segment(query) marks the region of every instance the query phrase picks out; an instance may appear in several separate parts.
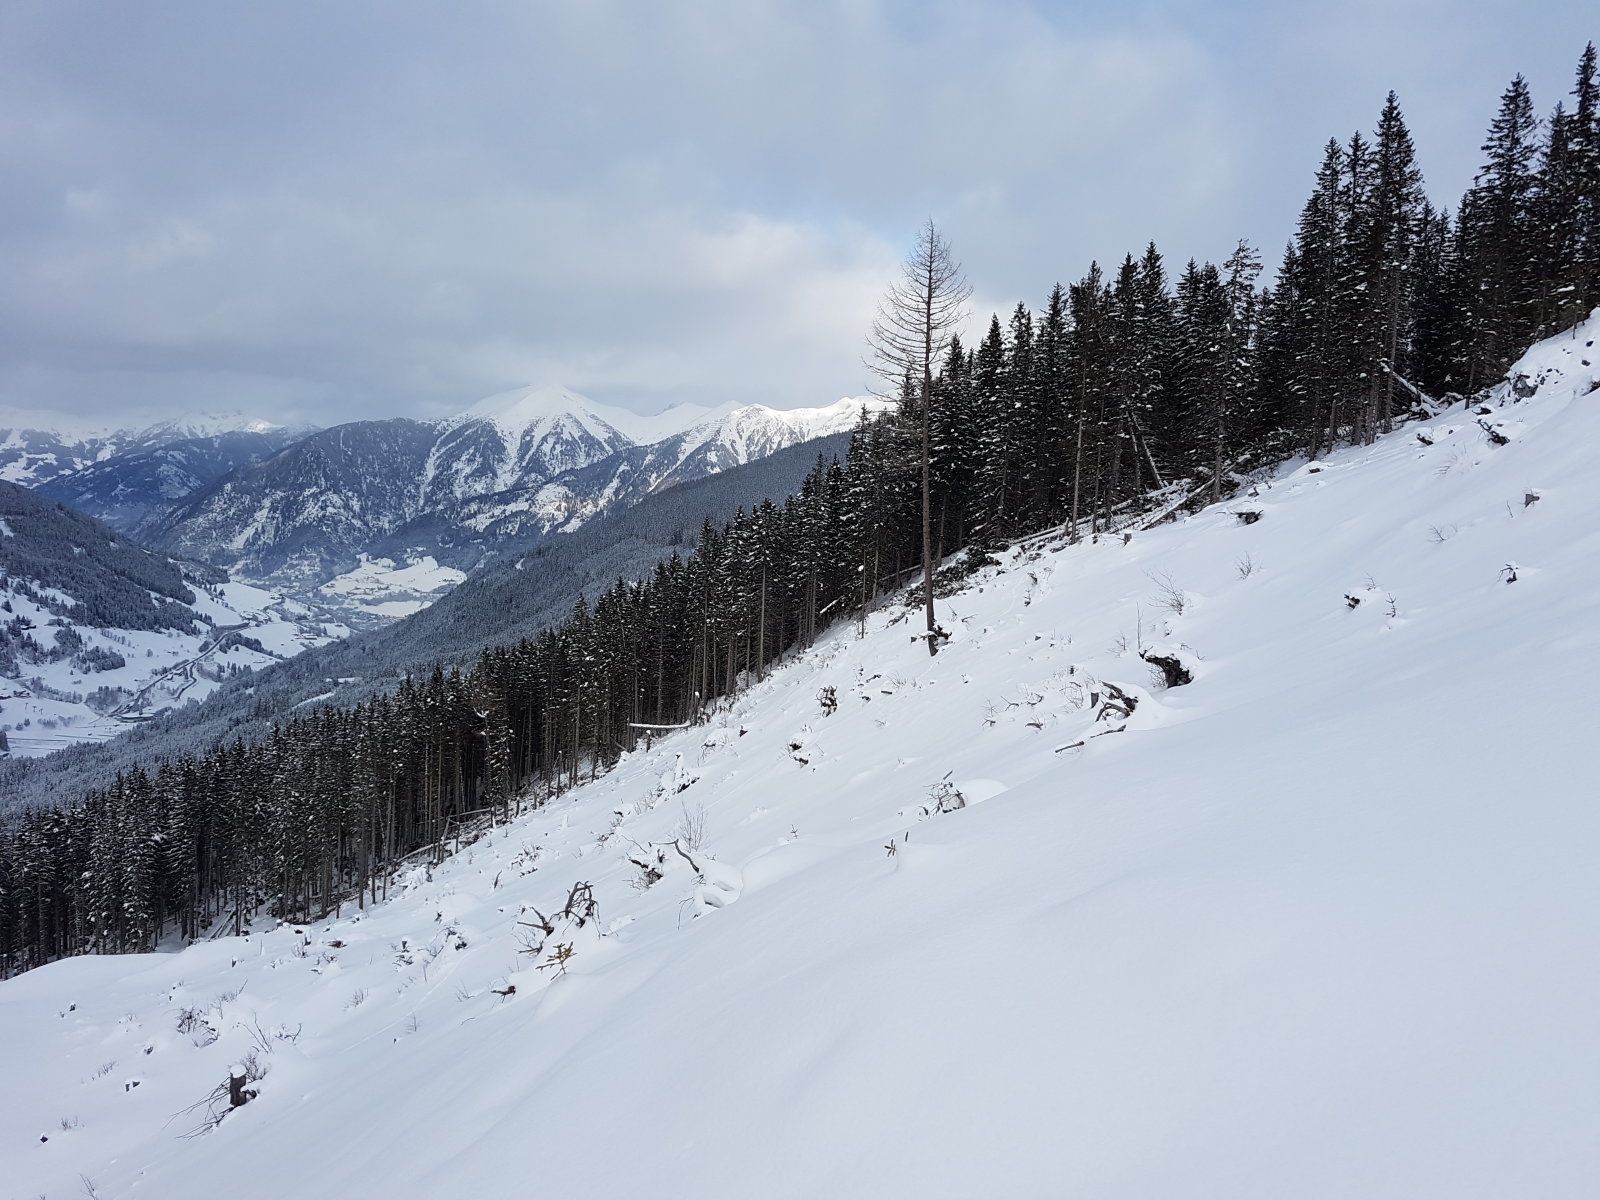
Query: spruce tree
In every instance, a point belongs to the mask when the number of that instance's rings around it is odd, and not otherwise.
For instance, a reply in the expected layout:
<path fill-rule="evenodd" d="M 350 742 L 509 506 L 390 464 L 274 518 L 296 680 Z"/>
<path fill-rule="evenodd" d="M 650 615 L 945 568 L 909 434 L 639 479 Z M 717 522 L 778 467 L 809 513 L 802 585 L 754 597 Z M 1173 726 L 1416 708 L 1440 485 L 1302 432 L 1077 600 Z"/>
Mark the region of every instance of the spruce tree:
<path fill-rule="evenodd" d="M 1394 91 L 1389 93 L 1376 130 L 1375 162 L 1368 244 L 1363 248 L 1368 259 L 1365 274 L 1372 281 L 1368 303 L 1374 313 L 1379 333 L 1379 370 L 1374 374 L 1369 411 L 1364 421 L 1365 441 L 1390 430 L 1395 406 L 1395 374 L 1412 370 L 1410 348 L 1414 323 L 1416 247 L 1422 231 L 1424 203 L 1421 173 L 1417 166 L 1414 146 Z"/>
<path fill-rule="evenodd" d="M 1538 149 L 1535 139 L 1537 124 L 1527 83 L 1519 73 L 1505 91 L 1482 149 L 1487 159 L 1463 203 L 1458 226 L 1458 262 L 1464 285 L 1458 298 L 1465 310 L 1467 344 L 1465 388 L 1468 392 L 1492 382 L 1506 366 L 1536 322 L 1537 288 L 1533 205 L 1537 180 L 1531 166 Z"/>
<path fill-rule="evenodd" d="M 1568 143 L 1567 152 L 1575 206 L 1572 267 L 1569 279 L 1575 290 L 1573 308 L 1579 318 L 1600 303 L 1600 76 L 1594 42 L 1589 42 L 1578 64 L 1573 110 L 1567 123 Z"/>

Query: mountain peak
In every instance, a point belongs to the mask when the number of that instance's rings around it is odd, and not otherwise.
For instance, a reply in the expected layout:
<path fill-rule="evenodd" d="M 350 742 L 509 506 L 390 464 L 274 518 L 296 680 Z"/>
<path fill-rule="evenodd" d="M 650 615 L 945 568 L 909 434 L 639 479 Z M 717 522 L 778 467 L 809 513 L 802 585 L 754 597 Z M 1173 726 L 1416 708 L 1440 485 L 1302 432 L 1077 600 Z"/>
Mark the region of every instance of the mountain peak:
<path fill-rule="evenodd" d="M 863 409 L 876 413 L 895 407 L 892 402 L 872 397 L 846 397 L 826 406 L 789 409 L 775 409 L 762 405 L 729 406 L 708 413 L 707 418 L 682 432 L 685 443 L 697 446 L 716 442 L 726 447 L 740 463 L 764 456 L 781 447 L 854 429 Z"/>
<path fill-rule="evenodd" d="M 482 399 L 464 412 L 441 423 L 444 428 L 451 428 L 475 422 L 492 423 L 513 444 L 530 428 L 547 426 L 565 417 L 573 419 L 589 433 L 602 441 L 620 440 L 631 443 L 635 440 L 613 417 L 629 415 L 596 403 L 567 387 L 556 385 L 533 385 L 501 392 Z"/>
<path fill-rule="evenodd" d="M 152 425 L 141 434 L 144 440 L 181 440 L 214 436 L 231 433 L 267 433 L 286 428 L 276 423 L 240 412 L 197 412 L 167 419 Z"/>

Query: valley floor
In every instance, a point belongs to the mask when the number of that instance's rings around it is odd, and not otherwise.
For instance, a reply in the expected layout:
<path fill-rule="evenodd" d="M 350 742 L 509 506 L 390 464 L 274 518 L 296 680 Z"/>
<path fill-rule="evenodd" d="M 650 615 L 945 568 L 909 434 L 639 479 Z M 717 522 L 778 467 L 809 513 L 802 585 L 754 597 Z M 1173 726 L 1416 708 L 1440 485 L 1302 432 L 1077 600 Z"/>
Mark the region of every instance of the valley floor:
<path fill-rule="evenodd" d="M 196 588 L 193 610 L 214 622 L 211 626 L 197 624 L 194 633 L 78 627 L 84 645 L 117 655 L 123 665 L 106 670 L 87 671 L 71 659 L 21 664 L 18 679 L 0 679 L 0 731 L 4 732 L 11 755 L 35 758 L 78 743 L 106 741 L 156 713 L 202 700 L 234 672 L 259 669 L 348 635 L 349 628 L 291 597 L 243 582 L 230 581 L 208 589 Z M 0 589 L 13 614 L 30 619 L 35 629 L 49 629 L 52 613 L 32 600 Z M 92 694 L 105 688 L 118 694 L 111 702 L 98 702 Z M 260 650 L 239 643 L 230 633 L 252 640 Z"/>

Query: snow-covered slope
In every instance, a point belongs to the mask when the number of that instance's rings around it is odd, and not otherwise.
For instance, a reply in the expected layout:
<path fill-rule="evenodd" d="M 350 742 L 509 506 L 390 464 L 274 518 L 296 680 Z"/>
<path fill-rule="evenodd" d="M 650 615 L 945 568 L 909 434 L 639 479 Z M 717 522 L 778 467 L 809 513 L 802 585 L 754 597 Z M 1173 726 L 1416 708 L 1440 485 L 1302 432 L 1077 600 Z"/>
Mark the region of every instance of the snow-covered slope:
<path fill-rule="evenodd" d="M 890 402 L 872 397 L 842 398 L 829 406 L 778 410 L 759 405 L 742 406 L 700 422 L 685 431 L 680 440 L 685 458 L 694 453 L 711 454 L 717 463 L 728 465 L 752 461 L 799 442 L 854 429 L 864 412 L 879 413 L 892 407 Z"/>
<path fill-rule="evenodd" d="M 318 589 L 318 595 L 329 602 L 348 606 L 352 605 L 369 615 L 392 618 L 407 616 L 428 606 L 435 599 L 467 578 L 463 572 L 439 565 L 430 555 L 400 564 L 391 559 L 362 556 L 357 567 L 334 578 Z"/>
<path fill-rule="evenodd" d="M 441 866 L 408 868 L 386 906 L 137 959 L 75 958 L 0 984 L 0 1136 L 10 1194 L 200 1197 L 242 1180 L 257 1194 L 380 1198 L 495 1195 L 758 1197 L 1406 1198 L 1590 1197 L 1600 1168 L 1600 900 L 1600 818 L 1587 759 L 1600 648 L 1600 488 L 1590 461 L 1600 433 L 1599 319 L 1523 360 L 1531 397 L 1503 387 L 1481 411 L 1456 408 L 1367 447 L 1289 466 L 1251 493 L 1180 523 L 1074 546 L 1035 538 L 938 605 L 952 641 L 931 660 L 901 610 L 839 628 L 701 726 L 662 738 L 603 778 L 484 836 Z M 196 1139 L 233 1064 L 249 1057 L 259 1096 Z M 599 915 L 536 926 L 589 883 Z M 1140 650 L 1193 675 L 1168 688 Z"/>
<path fill-rule="evenodd" d="M 440 423 L 446 427 L 483 422 L 492 423 L 511 444 L 528 439 L 536 439 L 551 428 L 561 428 L 603 441 L 621 439 L 626 443 L 634 440 L 630 435 L 621 433 L 627 415 L 624 411 L 602 406 L 565 387 L 529 387 L 496 394 L 479 401 L 465 412 Z"/>
<path fill-rule="evenodd" d="M 675 436 L 697 426 L 716 420 L 744 406 L 729 402 L 715 407 L 684 403 L 673 406 L 656 414 L 644 415 L 612 409 L 600 410 L 639 445 L 650 445 Z"/>

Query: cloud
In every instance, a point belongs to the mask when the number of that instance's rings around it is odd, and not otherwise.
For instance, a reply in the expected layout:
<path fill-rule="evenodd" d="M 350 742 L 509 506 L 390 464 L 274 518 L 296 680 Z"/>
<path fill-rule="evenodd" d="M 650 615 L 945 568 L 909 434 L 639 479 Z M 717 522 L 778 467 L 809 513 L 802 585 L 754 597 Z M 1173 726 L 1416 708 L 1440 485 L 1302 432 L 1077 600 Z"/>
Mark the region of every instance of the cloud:
<path fill-rule="evenodd" d="M 1155 238 L 1172 259 L 1224 255 L 1240 235 L 1274 248 L 1286 237 L 1323 139 L 1371 122 L 1389 85 L 1400 87 L 1431 171 L 1435 126 L 1451 137 L 1458 178 L 1493 105 L 1513 6 L 1479 6 L 1452 24 L 1448 5 L 1399 1 L 1346 17 L 1326 8 L 1286 17 L 1282 6 L 1134 4 L 1112 11 L 1054 4 L 851 0 L 521 4 L 290 0 L 250 7 L 190 0 L 153 7 L 16 3 L 0 16 L 0 403 L 79 414 L 236 405 L 308 420 L 441 413 L 522 381 L 558 382 L 645 411 L 678 400 L 813 404 L 862 390 L 861 339 L 876 300 L 921 217 L 943 224 L 979 291 L 1005 308 Z M 1560 4 L 1531 43 L 1530 75 L 1559 59 L 1562 88 L 1579 49 Z M 1463 75 L 1479 108 L 1460 116 Z"/>

